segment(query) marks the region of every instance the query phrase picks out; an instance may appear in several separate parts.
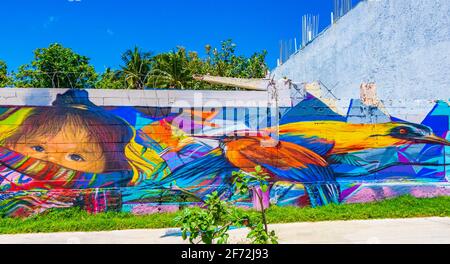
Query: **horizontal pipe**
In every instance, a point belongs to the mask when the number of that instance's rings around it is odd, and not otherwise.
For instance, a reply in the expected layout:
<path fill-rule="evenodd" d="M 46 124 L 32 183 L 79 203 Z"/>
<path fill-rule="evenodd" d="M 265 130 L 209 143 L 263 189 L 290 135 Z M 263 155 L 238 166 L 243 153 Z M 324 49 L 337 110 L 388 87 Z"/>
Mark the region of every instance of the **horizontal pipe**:
<path fill-rule="evenodd" d="M 268 83 L 269 85 L 269 80 L 265 79 L 250 79 L 242 78 L 222 77 L 218 76 L 200 75 L 194 75 L 193 77 L 195 80 L 207 82 L 213 84 L 218 84 L 228 86 L 236 87 L 249 90 L 263 91 L 267 91 Z"/>

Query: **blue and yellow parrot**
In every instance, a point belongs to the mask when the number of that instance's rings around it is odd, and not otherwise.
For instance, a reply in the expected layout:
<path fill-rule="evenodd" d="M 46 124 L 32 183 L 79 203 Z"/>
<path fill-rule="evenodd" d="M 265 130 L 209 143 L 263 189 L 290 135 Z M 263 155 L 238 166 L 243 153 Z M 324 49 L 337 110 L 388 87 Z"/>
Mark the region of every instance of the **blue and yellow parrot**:
<path fill-rule="evenodd" d="M 417 124 L 394 122 L 378 124 L 354 124 L 338 121 L 309 121 L 307 122 L 299 122 L 282 125 L 277 128 L 269 128 L 259 132 L 236 131 L 230 135 L 218 136 L 203 136 L 209 138 L 213 138 L 221 142 L 220 147 L 225 158 L 234 166 L 246 172 L 253 172 L 256 165 L 260 165 L 271 176 L 273 181 L 281 180 L 302 183 L 308 195 L 311 206 L 318 206 L 331 203 L 338 203 L 340 194 L 339 185 L 329 164 L 337 159 L 341 155 L 359 151 L 369 149 L 420 143 L 450 145 L 450 142 L 433 134 L 432 130 L 426 126 Z M 275 140 L 268 135 L 275 132 L 279 131 L 279 141 L 267 146 L 267 142 Z"/>

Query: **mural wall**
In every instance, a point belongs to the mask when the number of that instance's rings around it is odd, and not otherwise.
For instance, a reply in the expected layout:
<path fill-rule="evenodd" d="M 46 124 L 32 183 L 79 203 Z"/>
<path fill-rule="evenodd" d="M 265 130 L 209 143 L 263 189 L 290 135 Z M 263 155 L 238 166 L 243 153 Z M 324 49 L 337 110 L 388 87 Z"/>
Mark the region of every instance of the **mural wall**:
<path fill-rule="evenodd" d="M 449 169 L 450 109 L 448 102 L 439 101 L 421 124 L 405 122 L 375 107 L 371 108 L 369 115 L 378 115 L 377 122 L 355 117 L 351 113 L 362 109 L 359 100 L 352 100 L 347 116 L 339 115 L 324 103 L 311 95 L 294 107 L 281 109 L 279 128 L 269 121 L 267 108 L 211 108 L 207 109 L 142 107 L 99 107 L 92 103 L 85 90 L 70 90 L 56 98 L 52 106 L 0 106 L 0 212 L 2 216 L 27 216 L 43 212 L 51 208 L 80 207 L 90 212 L 120 211 L 138 214 L 173 211 L 185 206 L 200 205 L 207 194 L 217 190 L 224 199 L 235 201 L 238 205 L 252 207 L 252 197 L 239 195 L 232 184 L 232 172 L 240 170 L 251 172 L 258 164 L 271 176 L 270 188 L 266 195 L 271 205 L 320 206 L 332 203 L 368 202 L 408 194 L 420 197 L 450 195 Z"/>

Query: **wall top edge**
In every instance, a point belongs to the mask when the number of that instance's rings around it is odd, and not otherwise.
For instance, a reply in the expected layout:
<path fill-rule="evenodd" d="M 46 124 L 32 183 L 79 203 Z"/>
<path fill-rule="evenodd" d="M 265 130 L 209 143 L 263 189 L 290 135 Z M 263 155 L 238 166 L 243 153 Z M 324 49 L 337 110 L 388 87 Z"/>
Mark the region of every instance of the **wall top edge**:
<path fill-rule="evenodd" d="M 85 89 L 89 95 L 89 99 L 95 104 L 101 106 L 133 106 L 156 107 L 266 107 L 269 103 L 270 98 L 266 91 L 226 91 L 204 90 L 162 90 L 158 89 L 146 90 L 110 89 Z M 0 105 L 7 106 L 50 106 L 58 94 L 62 94 L 70 89 L 54 88 L 4 88 L 0 90 Z M 291 107 L 290 96 L 287 91 L 283 91 L 280 97 L 279 104 L 280 107 Z"/>

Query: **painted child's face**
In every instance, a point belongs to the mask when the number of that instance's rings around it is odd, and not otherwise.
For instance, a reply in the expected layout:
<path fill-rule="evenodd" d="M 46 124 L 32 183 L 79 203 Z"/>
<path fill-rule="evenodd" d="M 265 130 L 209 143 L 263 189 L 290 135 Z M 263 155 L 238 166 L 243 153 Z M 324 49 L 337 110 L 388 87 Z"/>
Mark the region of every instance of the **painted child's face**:
<path fill-rule="evenodd" d="M 52 137 L 39 135 L 37 136 L 22 136 L 16 144 L 8 146 L 7 147 L 15 151 L 31 157 L 55 163 L 70 169 L 93 173 L 102 173 L 105 169 L 106 163 L 103 151 L 99 143 L 90 142 L 86 129 L 78 128 L 69 125 L 64 127 L 63 127 L 59 133 Z"/>

